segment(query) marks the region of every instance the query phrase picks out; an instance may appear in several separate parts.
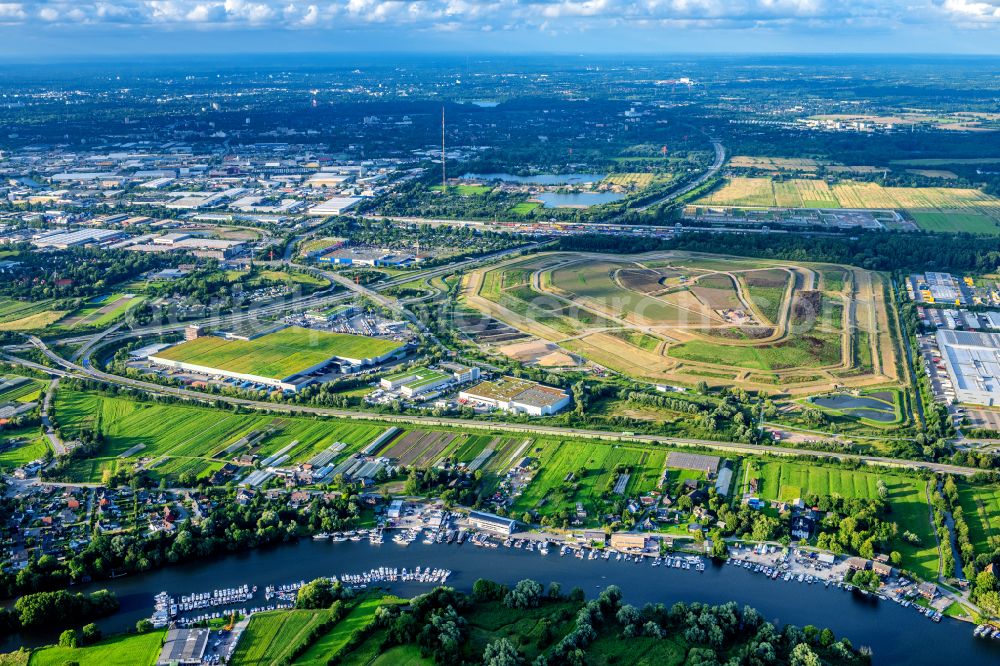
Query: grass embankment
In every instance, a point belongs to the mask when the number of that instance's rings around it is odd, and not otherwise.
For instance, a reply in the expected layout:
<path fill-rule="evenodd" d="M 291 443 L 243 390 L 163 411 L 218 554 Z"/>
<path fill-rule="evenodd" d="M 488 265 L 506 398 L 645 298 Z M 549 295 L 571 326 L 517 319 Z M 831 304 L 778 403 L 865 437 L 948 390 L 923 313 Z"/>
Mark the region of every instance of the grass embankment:
<path fill-rule="evenodd" d="M 291 610 L 266 612 L 253 615 L 241 637 L 232 658 L 232 663 L 239 666 L 275 666 L 287 663 L 293 649 L 306 639 L 311 631 L 331 618 L 332 610 Z"/>
<path fill-rule="evenodd" d="M 390 596 L 382 597 L 372 596 L 363 599 L 348 612 L 331 630 L 314 643 L 297 659 L 293 663 L 297 666 L 326 666 L 332 658 L 339 655 L 355 634 L 355 632 L 362 630 L 370 625 L 374 619 L 377 608 L 382 605 L 407 603 L 403 600 Z M 385 662 L 389 663 L 402 663 L 400 662 Z"/>
<path fill-rule="evenodd" d="M 73 662 L 81 666 L 150 666 L 156 663 L 167 630 L 163 630 L 144 634 L 128 634 L 116 636 L 103 640 L 93 645 L 79 648 L 72 648 L 53 646 L 39 649 L 32 652 L 29 662 L 30 666 L 64 666 Z"/>

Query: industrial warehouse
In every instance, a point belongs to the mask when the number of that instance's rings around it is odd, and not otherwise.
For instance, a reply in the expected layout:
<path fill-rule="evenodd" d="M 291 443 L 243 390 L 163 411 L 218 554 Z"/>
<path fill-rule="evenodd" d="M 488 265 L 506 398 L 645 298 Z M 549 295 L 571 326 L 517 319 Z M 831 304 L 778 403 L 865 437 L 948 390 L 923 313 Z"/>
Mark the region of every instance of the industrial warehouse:
<path fill-rule="evenodd" d="M 963 331 L 942 330 L 937 332 L 936 339 L 949 377 L 954 388 L 955 400 L 959 402 L 991 406 L 1000 403 L 1000 334 Z"/>
<path fill-rule="evenodd" d="M 382 363 L 400 354 L 406 347 L 405 343 L 393 340 L 341 333 L 332 333 L 292 326 L 250 339 L 228 339 L 216 336 L 197 337 L 150 355 L 147 361 L 157 365 L 213 376 L 218 375 L 288 391 L 296 391 L 315 380 L 310 375 L 335 362 L 340 363 L 342 371 L 353 372 L 356 368 Z"/>
<path fill-rule="evenodd" d="M 569 404 L 570 398 L 566 392 L 560 389 L 547 386 L 528 380 L 506 376 L 493 381 L 486 381 L 459 393 L 459 400 L 468 402 L 513 413 L 522 413 L 534 416 L 541 416 L 555 414 Z"/>

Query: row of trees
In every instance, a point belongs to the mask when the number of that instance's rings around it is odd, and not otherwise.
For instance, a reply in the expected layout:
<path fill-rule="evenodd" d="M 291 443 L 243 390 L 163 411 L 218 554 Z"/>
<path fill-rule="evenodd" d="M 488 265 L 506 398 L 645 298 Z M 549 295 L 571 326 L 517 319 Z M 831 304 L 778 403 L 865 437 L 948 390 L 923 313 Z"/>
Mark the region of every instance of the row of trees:
<path fill-rule="evenodd" d="M 560 250 L 632 253 L 656 250 L 681 250 L 724 254 L 792 261 L 816 261 L 845 264 L 880 271 L 944 271 L 960 273 L 990 273 L 1000 264 L 1000 237 L 965 234 L 936 234 L 921 232 L 853 232 L 849 235 L 743 234 L 696 232 L 685 233 L 670 239 L 653 239 L 631 236 L 579 235 L 561 237 L 558 242 Z"/>
<path fill-rule="evenodd" d="M 106 590 L 102 590 L 88 594 L 72 593 L 63 590 L 26 594 L 17 599 L 12 610 L 7 609 L 3 611 L 3 619 L 0 623 L 0 628 L 12 631 L 22 628 L 29 629 L 50 629 L 77 626 L 95 619 L 112 614 L 119 609 L 119 603 L 115 594 Z"/>

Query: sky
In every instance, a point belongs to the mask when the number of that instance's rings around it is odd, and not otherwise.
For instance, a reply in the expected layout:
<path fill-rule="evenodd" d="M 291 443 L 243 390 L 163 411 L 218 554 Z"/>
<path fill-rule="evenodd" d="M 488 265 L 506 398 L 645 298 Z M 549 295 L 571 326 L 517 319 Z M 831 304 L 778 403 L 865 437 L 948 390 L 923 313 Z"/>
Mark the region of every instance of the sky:
<path fill-rule="evenodd" d="M 85 55 L 185 54 L 293 52 L 536 53 L 697 53 L 701 52 L 794 53 L 917 53 L 1000 54 L 1000 0 L 645 0 L 638 2 L 607 0 L 0 0 L 0 57 L 7 59 L 49 59 Z"/>

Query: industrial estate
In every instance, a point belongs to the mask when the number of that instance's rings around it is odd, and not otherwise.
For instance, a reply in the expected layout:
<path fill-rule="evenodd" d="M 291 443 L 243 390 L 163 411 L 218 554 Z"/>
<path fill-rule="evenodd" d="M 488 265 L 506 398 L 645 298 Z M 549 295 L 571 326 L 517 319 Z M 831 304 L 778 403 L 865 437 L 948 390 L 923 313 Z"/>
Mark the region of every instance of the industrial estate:
<path fill-rule="evenodd" d="M 805 69 L 783 61 L 654 62 L 645 69 L 559 59 L 559 68 L 527 61 L 291 66 L 206 66 L 179 82 L 170 67 L 112 84 L 105 69 L 51 73 L 57 84 L 5 82 L 0 198 L 0 664 L 616 664 L 786 664 L 995 663 L 1000 651 L 1000 124 L 991 66 L 969 63 L 944 81 L 903 62 L 873 73 L 852 60 Z"/>

